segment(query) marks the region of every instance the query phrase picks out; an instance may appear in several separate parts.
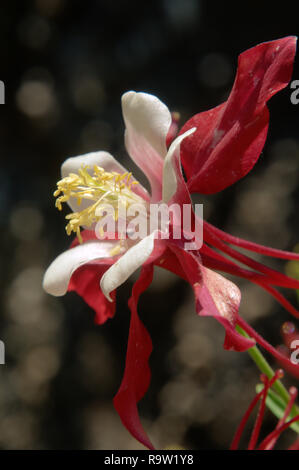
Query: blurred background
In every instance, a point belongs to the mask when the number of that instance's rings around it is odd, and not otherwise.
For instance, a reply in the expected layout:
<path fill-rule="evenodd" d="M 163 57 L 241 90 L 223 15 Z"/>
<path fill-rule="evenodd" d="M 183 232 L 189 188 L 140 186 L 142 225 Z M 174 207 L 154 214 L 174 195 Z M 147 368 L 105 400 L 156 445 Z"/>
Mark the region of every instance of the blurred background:
<path fill-rule="evenodd" d="M 6 364 L 0 366 L 0 449 L 142 449 L 123 427 L 111 403 L 123 374 L 129 323 L 128 301 L 134 277 L 119 289 L 116 317 L 100 327 L 94 325 L 92 311 L 74 292 L 62 298 L 52 298 L 42 291 L 41 284 L 44 271 L 51 261 L 70 245 L 65 232 L 64 214 L 56 211 L 52 194 L 60 174 L 60 165 L 68 157 L 96 150 L 107 150 L 116 156 L 146 185 L 143 176 L 129 159 L 124 148 L 120 96 L 129 89 L 156 94 L 171 110 L 180 112 L 182 125 L 192 114 L 214 107 L 226 99 L 233 83 L 238 53 L 261 42 L 299 33 L 298 13 L 289 7 L 274 9 L 273 2 L 260 1 L 226 2 L 191 0 L 121 1 L 34 0 L 23 2 L 1 0 L 0 10 L 0 79 L 5 83 L 6 103 L 0 106 L 0 338 L 6 345 Z M 152 337 L 154 348 L 151 358 L 152 382 L 149 391 L 139 406 L 144 425 L 157 448 L 227 449 L 238 424 L 255 392 L 259 374 L 246 353 L 239 354 L 222 350 L 224 331 L 214 319 L 196 317 L 191 288 L 175 276 L 157 269 L 152 287 L 141 297 L 139 312 Z M 219 195 L 198 198 L 204 205 L 205 218 L 231 233 L 274 247 L 292 250 L 299 240 L 298 206 L 299 130 L 299 107 L 290 103 L 291 89 L 287 88 L 271 99 L 269 106 L 271 115 L 268 139 L 260 160 L 250 175 Z M 264 292 L 244 281 L 236 280 L 242 291 L 241 315 L 274 345 L 281 344 L 281 325 L 291 317 Z M 277 422 L 268 412 L 263 433 L 271 431 Z M 279 442 L 279 447 L 285 448 L 296 436 L 290 431 Z M 287 263 L 267 260 L 269 265 L 285 271 Z M 298 58 L 292 79 L 299 79 Z M 288 298 L 296 303 L 295 293 L 287 292 Z M 296 380 L 288 377 L 285 382 L 296 385 Z"/>

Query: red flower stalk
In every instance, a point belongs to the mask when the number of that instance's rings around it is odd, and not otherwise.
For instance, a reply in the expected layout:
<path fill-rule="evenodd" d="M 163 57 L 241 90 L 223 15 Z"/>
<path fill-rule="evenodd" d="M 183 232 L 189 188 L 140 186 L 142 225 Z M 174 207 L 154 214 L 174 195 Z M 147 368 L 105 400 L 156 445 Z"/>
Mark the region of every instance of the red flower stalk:
<path fill-rule="evenodd" d="M 262 442 L 258 445 L 257 444 L 265 412 L 267 395 L 270 388 L 277 380 L 283 377 L 283 371 L 279 369 L 271 379 L 262 374 L 261 378 L 264 385 L 263 389 L 254 398 L 250 404 L 236 432 L 229 450 L 237 450 L 245 427 L 252 412 L 259 401 L 260 401 L 260 405 L 247 450 L 272 450 L 281 434 L 284 431 L 294 423 L 299 421 L 299 414 L 287 421 L 289 415 L 297 396 L 298 392 L 294 386 L 289 389 L 290 398 L 282 417 L 278 422 L 274 430 L 265 437 Z M 298 440 L 296 440 L 289 449 L 295 451 L 298 447 Z"/>

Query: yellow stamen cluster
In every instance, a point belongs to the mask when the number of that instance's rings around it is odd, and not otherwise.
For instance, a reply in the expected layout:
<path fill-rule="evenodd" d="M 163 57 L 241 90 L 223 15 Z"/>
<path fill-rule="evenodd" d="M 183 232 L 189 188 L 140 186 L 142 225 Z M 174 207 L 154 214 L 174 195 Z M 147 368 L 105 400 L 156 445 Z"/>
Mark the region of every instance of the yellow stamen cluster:
<path fill-rule="evenodd" d="M 82 243 L 82 237 L 80 231 L 82 226 L 89 227 L 100 220 L 97 209 L 101 206 L 105 207 L 105 203 L 111 205 L 115 208 L 115 221 L 119 215 L 117 210 L 119 200 L 127 208 L 130 203 L 136 202 L 140 202 L 140 197 L 132 191 L 132 186 L 139 183 L 135 181 L 131 181 L 131 173 L 120 174 L 116 172 L 108 172 L 95 164 L 92 175 L 89 171 L 91 169 L 87 166 L 83 166 L 78 170 L 78 174 L 71 173 L 57 183 L 57 189 L 54 193 L 54 197 L 57 197 L 55 206 L 61 211 L 63 203 L 74 197 L 79 207 L 84 199 L 89 201 L 88 206 L 80 211 L 69 214 L 65 217 L 69 221 L 66 227 L 66 231 L 69 236 L 73 232 L 77 234 L 80 243 Z"/>

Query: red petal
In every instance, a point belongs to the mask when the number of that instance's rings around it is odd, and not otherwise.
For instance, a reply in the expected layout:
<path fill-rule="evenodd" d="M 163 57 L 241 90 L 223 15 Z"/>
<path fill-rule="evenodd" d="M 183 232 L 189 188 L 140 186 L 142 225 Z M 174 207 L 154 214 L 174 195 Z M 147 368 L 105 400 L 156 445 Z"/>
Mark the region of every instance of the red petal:
<path fill-rule="evenodd" d="M 138 413 L 137 404 L 147 391 L 150 381 L 150 372 L 148 360 L 152 350 L 152 343 L 149 334 L 140 320 L 137 313 L 137 303 L 140 295 L 148 287 L 152 280 L 153 272 L 153 265 L 143 266 L 140 277 L 133 287 L 132 295 L 129 301 L 129 305 L 131 309 L 131 319 L 124 376 L 119 390 L 114 399 L 114 405 L 124 425 L 127 429 L 137 440 L 150 449 L 154 449 L 142 426 Z"/>
<path fill-rule="evenodd" d="M 94 320 L 96 324 L 104 324 L 108 318 L 112 318 L 114 316 L 116 307 L 115 299 L 116 295 L 116 290 L 110 294 L 114 301 L 112 303 L 105 297 L 100 288 L 100 281 L 103 274 L 114 261 L 112 257 L 107 263 L 108 259 L 86 264 L 76 270 L 73 274 L 68 287 L 68 291 L 74 291 L 83 298 L 88 305 L 94 310 L 96 314 Z M 98 240 L 94 230 L 88 230 L 86 229 L 81 232 L 83 242 L 87 242 L 91 240 Z M 78 237 L 75 237 L 71 244 L 72 248 L 79 245 Z"/>
<path fill-rule="evenodd" d="M 272 96 L 287 85 L 291 78 L 296 46 L 296 37 L 287 37 L 279 40 L 263 43 L 246 51 L 239 56 L 237 73 L 231 93 L 226 102 L 211 110 L 195 115 L 182 127 L 181 134 L 193 127 L 197 128 L 196 132 L 182 143 L 181 150 L 181 159 L 188 181 L 189 191 L 209 194 L 218 192 L 236 182 L 250 171 L 258 159 L 266 139 L 268 127 L 269 115 L 266 103 Z"/>
<path fill-rule="evenodd" d="M 76 291 L 96 313 L 95 319 L 94 320 L 96 324 L 103 324 L 108 318 L 112 318 L 115 314 L 115 290 L 111 295 L 114 300 L 114 302 L 108 301 L 100 289 L 100 280 L 103 274 L 109 266 L 94 262 L 94 263 L 85 264 L 74 272 L 72 276 L 68 287 L 68 291 Z"/>
<path fill-rule="evenodd" d="M 246 339 L 235 330 L 235 327 L 238 322 L 238 312 L 241 296 L 240 292 L 237 286 L 220 275 L 204 267 L 199 260 L 189 252 L 183 250 L 173 246 L 171 249 L 176 253 L 186 277 L 193 288 L 196 301 L 196 310 L 199 315 L 203 315 L 212 316 L 222 324 L 226 331 L 226 336 L 224 344 L 225 349 L 240 351 L 244 351 L 251 347 L 255 344 L 254 341 Z"/>
<path fill-rule="evenodd" d="M 237 323 L 239 306 L 241 299 L 241 295 L 237 286 L 220 275 L 206 268 L 202 267 L 202 271 L 204 274 L 204 284 L 199 291 L 198 300 L 202 309 L 199 313 L 202 315 L 212 315 L 223 325 L 226 330 L 226 335 L 224 344 L 224 348 L 230 350 L 242 351 L 246 350 L 254 345 L 254 342 L 245 338 L 235 331 L 235 327 Z"/>

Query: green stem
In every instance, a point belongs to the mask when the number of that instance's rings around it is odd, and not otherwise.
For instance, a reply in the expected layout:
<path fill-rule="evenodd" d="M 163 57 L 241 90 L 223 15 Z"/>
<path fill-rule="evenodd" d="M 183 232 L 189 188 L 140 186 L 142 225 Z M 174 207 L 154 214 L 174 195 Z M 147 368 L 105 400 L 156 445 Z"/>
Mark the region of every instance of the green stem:
<path fill-rule="evenodd" d="M 253 346 L 247 351 L 262 373 L 263 373 L 270 379 L 275 375 L 274 371 L 260 351 L 257 346 Z M 287 390 L 283 384 L 280 380 L 276 380 L 272 387 L 284 401 L 286 405 L 290 398 L 290 396 Z M 296 416 L 299 412 L 299 407 L 296 405 L 294 405 L 290 414 L 290 416 Z M 237 325 L 236 330 L 242 335 L 247 338 L 251 337 L 241 328 L 241 327 Z"/>

